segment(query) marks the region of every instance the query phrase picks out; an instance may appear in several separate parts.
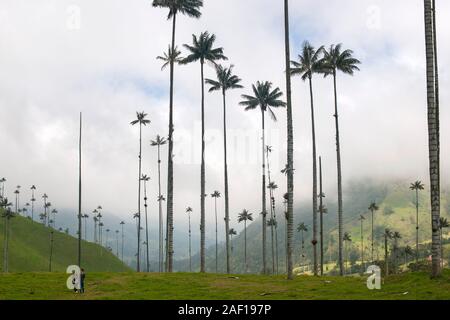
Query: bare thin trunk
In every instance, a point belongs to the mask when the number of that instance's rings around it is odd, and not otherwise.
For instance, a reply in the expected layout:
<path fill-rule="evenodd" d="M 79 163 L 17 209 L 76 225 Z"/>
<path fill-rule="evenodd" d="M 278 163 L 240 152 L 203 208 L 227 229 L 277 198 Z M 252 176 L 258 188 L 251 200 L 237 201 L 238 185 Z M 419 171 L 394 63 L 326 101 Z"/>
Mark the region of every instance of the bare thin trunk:
<path fill-rule="evenodd" d="M 140 250 L 141 242 L 140 244 L 141 238 L 140 236 L 141 234 L 140 230 L 141 226 L 141 181 L 142 159 L 142 123 L 140 123 L 140 127 L 139 131 L 140 133 L 139 142 L 139 156 L 138 189 L 138 216 L 137 237 L 137 242 L 138 240 L 137 249 L 137 272 L 140 272 L 140 257 L 141 253 Z"/>
<path fill-rule="evenodd" d="M 216 273 L 218 273 L 218 227 L 217 210 L 217 198 L 215 198 L 215 233 L 216 237 L 215 250 L 215 261 L 216 265 L 215 268 L 216 269 Z"/>
<path fill-rule="evenodd" d="M 79 142 L 79 184 L 78 186 L 79 192 L 78 207 L 78 266 L 81 267 L 81 248 L 82 226 L 81 218 L 82 204 L 82 183 L 81 168 L 82 160 L 81 156 L 82 148 L 82 113 L 80 113 L 80 121 Z"/>
<path fill-rule="evenodd" d="M 149 259 L 149 242 L 148 223 L 148 213 L 147 194 L 146 183 L 144 180 L 144 195 L 145 205 L 144 203 L 145 209 L 145 219 L 146 239 L 146 270 L 147 272 L 151 271 L 149 269 L 150 264 Z"/>
<path fill-rule="evenodd" d="M 263 269 L 261 273 L 266 274 L 267 270 L 266 263 L 266 236 L 267 232 L 266 207 L 266 183 L 265 160 L 265 123 L 264 110 L 262 110 L 262 251 Z"/>
<path fill-rule="evenodd" d="M 167 204 L 167 214 L 166 241 L 166 272 L 173 272 L 173 183 L 173 133 L 174 129 L 173 120 L 173 104 L 174 82 L 174 61 L 170 61 L 170 92 L 169 115 L 169 124 L 168 147 L 168 161 Z M 172 49 L 175 50 L 175 42 L 176 20 L 176 14 L 173 15 L 172 40 Z"/>
<path fill-rule="evenodd" d="M 319 195 L 320 202 L 319 206 L 320 212 L 320 272 L 321 276 L 323 276 L 324 270 L 324 256 L 323 235 L 323 195 L 322 174 L 322 164 L 321 157 L 319 157 L 319 170 L 320 192 L 319 190 L 320 197 Z"/>
<path fill-rule="evenodd" d="M 293 153 L 294 148 L 293 125 L 291 91 L 290 59 L 290 50 L 289 27 L 289 0 L 284 0 L 284 7 L 285 47 L 286 81 L 287 113 L 287 140 L 288 144 L 287 161 L 288 168 L 287 177 L 288 207 L 287 236 L 287 278 L 292 281 L 293 277 L 293 262 L 292 258 L 293 252 L 293 245 L 292 241 L 293 237 L 293 199 L 294 181 L 293 172 L 294 168 Z"/>
<path fill-rule="evenodd" d="M 206 225 L 205 216 L 205 142 L 204 138 L 205 134 L 205 128 L 204 99 L 204 63 L 205 62 L 201 61 L 201 89 L 202 93 L 201 102 L 201 111 L 202 133 L 202 138 L 201 163 L 201 194 L 200 198 L 201 202 L 201 244 L 200 252 L 201 258 L 201 268 L 200 272 L 203 273 L 206 271 L 205 266 L 206 253 L 205 232 Z"/>
<path fill-rule="evenodd" d="M 230 256 L 231 252 L 230 252 L 229 219 L 230 221 L 229 214 L 229 200 L 228 177 L 227 153 L 227 138 L 226 103 L 226 95 L 224 90 L 223 92 L 223 120 L 224 142 L 224 171 L 225 193 L 225 226 L 226 248 L 226 270 L 228 275 L 231 271 L 230 262 Z"/>
<path fill-rule="evenodd" d="M 439 121 L 438 98 L 436 94 L 436 83 L 437 77 L 436 70 L 435 31 L 434 26 L 435 22 L 432 5 L 432 0 L 424 0 L 425 22 L 426 49 L 427 83 L 428 119 L 429 153 L 430 185 L 432 228 L 432 276 L 436 277 L 441 275 L 440 260 L 440 250 L 441 244 L 439 234 L 440 202 L 440 164 Z"/>
<path fill-rule="evenodd" d="M 159 213 L 159 272 L 163 272 L 163 216 L 162 210 L 161 189 L 161 164 L 160 149 L 160 145 L 158 145 L 158 191 Z"/>

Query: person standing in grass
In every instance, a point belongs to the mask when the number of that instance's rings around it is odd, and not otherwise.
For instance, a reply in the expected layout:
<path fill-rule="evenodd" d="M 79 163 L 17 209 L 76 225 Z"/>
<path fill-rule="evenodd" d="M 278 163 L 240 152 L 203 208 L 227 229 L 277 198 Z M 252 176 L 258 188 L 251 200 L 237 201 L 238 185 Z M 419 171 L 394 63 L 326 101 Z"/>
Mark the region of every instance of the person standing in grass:
<path fill-rule="evenodd" d="M 80 288 L 79 292 L 82 293 L 84 293 L 85 289 L 84 291 L 85 279 L 85 272 L 83 268 L 81 268 L 80 279 Z"/>

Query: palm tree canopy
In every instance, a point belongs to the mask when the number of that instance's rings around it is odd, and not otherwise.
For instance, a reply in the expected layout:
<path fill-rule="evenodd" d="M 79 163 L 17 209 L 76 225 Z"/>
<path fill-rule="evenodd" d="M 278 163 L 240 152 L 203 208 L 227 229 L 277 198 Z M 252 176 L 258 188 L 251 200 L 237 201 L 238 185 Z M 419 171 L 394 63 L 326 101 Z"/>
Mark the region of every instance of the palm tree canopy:
<path fill-rule="evenodd" d="M 153 7 L 165 8 L 169 8 L 168 20 L 178 13 L 191 17 L 196 18 L 200 18 L 201 16 L 200 8 L 203 6 L 203 0 L 153 0 Z"/>
<path fill-rule="evenodd" d="M 186 210 L 186 214 L 187 213 L 189 214 L 193 212 L 193 209 L 190 207 L 189 206 Z"/>
<path fill-rule="evenodd" d="M 371 203 L 368 209 L 368 210 L 372 211 L 376 211 L 380 209 L 379 208 L 376 203 L 372 202 L 374 203 Z"/>
<path fill-rule="evenodd" d="M 202 64 L 208 61 L 214 64 L 219 60 L 228 60 L 228 58 L 223 55 L 223 48 L 212 48 L 217 37 L 213 34 L 208 34 L 210 33 L 206 31 L 201 33 L 199 37 L 193 34 L 193 46 L 185 44 L 184 43 L 184 47 L 191 53 L 187 57 L 183 58 L 180 62 L 180 64 L 188 64 L 193 62 L 200 61 Z"/>
<path fill-rule="evenodd" d="M 129 123 L 132 125 L 141 124 L 145 126 L 148 124 L 150 124 L 151 121 L 147 119 L 145 119 L 147 116 L 147 114 L 143 112 L 136 112 L 136 115 L 137 119 Z"/>
<path fill-rule="evenodd" d="M 366 220 L 366 218 L 362 215 L 361 214 L 358 220 L 361 221 Z"/>
<path fill-rule="evenodd" d="M 442 217 L 440 217 L 439 222 L 439 228 L 441 229 L 445 228 L 449 228 L 450 226 L 450 224 L 446 218 Z"/>
<path fill-rule="evenodd" d="M 7 198 L 2 198 L 0 201 L 0 207 L 6 208 L 12 206 L 12 203 L 9 202 Z"/>
<path fill-rule="evenodd" d="M 343 237 L 343 241 L 347 241 L 351 242 L 352 241 L 351 236 L 348 232 L 345 232 Z"/>
<path fill-rule="evenodd" d="M 155 59 L 163 61 L 163 66 L 162 64 L 161 70 L 163 70 L 172 63 L 177 64 L 178 62 L 178 64 L 182 61 L 181 52 L 181 50 L 180 52 L 176 46 L 174 50 L 169 44 L 168 51 L 163 53 L 163 56 L 159 56 Z"/>
<path fill-rule="evenodd" d="M 323 49 L 324 57 L 323 64 L 321 72 L 323 73 L 325 77 L 332 75 L 336 73 L 336 71 L 340 71 L 346 74 L 353 75 L 354 71 L 358 71 L 360 70 L 357 65 L 362 63 L 359 60 L 353 57 L 353 50 L 342 50 L 342 43 L 337 45 L 331 45 L 329 50 Z"/>
<path fill-rule="evenodd" d="M 271 108 L 285 107 L 286 103 L 279 99 L 283 94 L 279 88 L 272 89 L 273 84 L 267 81 L 263 82 L 257 81 L 256 85 L 252 85 L 254 96 L 246 95 L 242 95 L 243 100 L 239 104 L 246 107 L 245 111 L 257 109 L 258 105 L 263 112 L 268 110 L 273 120 L 276 121 L 276 117 L 274 113 Z"/>
<path fill-rule="evenodd" d="M 141 179 L 141 181 L 147 182 L 150 181 L 150 177 L 145 174 L 142 174 Z"/>
<path fill-rule="evenodd" d="M 304 41 L 302 48 L 302 53 L 298 57 L 299 61 L 291 61 L 291 75 L 299 75 L 303 81 L 304 81 L 313 77 L 311 76 L 315 73 L 321 72 L 323 68 L 323 64 L 324 60 L 321 56 L 324 49 L 322 45 L 317 51 L 308 41 Z"/>
<path fill-rule="evenodd" d="M 297 228 L 298 233 L 299 232 L 304 231 L 304 232 L 308 232 L 308 228 L 305 224 L 305 223 L 302 222 L 301 224 L 300 222 Z"/>
<path fill-rule="evenodd" d="M 229 230 L 229 234 L 233 236 L 233 235 L 237 235 L 237 233 L 233 228 Z"/>
<path fill-rule="evenodd" d="M 388 228 L 386 228 L 384 234 L 385 237 L 389 239 L 392 239 L 394 235 L 392 231 Z"/>
<path fill-rule="evenodd" d="M 276 190 L 278 187 L 278 185 L 274 182 L 270 182 L 268 186 L 266 187 L 271 190 Z"/>
<path fill-rule="evenodd" d="M 268 220 L 267 225 L 268 227 L 275 226 L 276 228 L 277 224 L 277 221 L 273 218 L 272 218 Z"/>
<path fill-rule="evenodd" d="M 392 237 L 395 239 L 401 239 L 402 237 L 400 233 L 396 231 L 396 232 L 393 233 Z"/>
<path fill-rule="evenodd" d="M 151 140 L 151 146 L 161 146 L 167 144 L 167 139 L 164 137 L 159 136 L 161 135 L 157 135 L 155 140 Z"/>
<path fill-rule="evenodd" d="M 36 189 L 35 185 L 32 185 L 31 188 L 31 190 L 36 190 Z"/>
<path fill-rule="evenodd" d="M 223 67 L 222 65 L 216 64 L 215 69 L 216 67 L 216 76 L 217 80 L 205 79 L 205 83 L 211 85 L 209 92 L 221 90 L 224 92 L 231 89 L 236 89 L 243 88 L 243 86 L 239 84 L 242 80 L 237 76 L 232 74 L 232 70 L 234 66 L 232 65 L 228 68 Z"/>
<path fill-rule="evenodd" d="M 253 221 L 253 214 L 249 212 L 250 211 L 244 209 L 241 213 L 238 214 L 238 221 L 239 223 L 245 221 Z"/>
<path fill-rule="evenodd" d="M 411 183 L 410 188 L 412 190 L 424 190 L 424 185 L 421 181 L 417 181 L 413 183 Z"/>
<path fill-rule="evenodd" d="M 214 198 L 220 198 L 221 197 L 221 193 L 218 191 L 213 191 L 215 192 L 211 194 L 211 197 Z"/>

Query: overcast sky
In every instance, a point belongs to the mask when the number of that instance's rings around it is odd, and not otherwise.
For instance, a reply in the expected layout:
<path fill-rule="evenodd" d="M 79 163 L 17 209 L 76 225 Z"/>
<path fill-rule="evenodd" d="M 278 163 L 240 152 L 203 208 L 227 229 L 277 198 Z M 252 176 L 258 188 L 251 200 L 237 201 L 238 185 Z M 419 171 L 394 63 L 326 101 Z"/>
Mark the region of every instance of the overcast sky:
<path fill-rule="evenodd" d="M 145 111 L 153 123 L 144 129 L 143 169 L 153 179 L 149 189 L 152 217 L 156 216 L 156 151 L 149 143 L 157 134 L 168 135 L 168 70 L 162 71 L 156 57 L 166 51 L 170 40 L 171 25 L 164 10 L 152 8 L 150 0 L 72 0 L 1 0 L 0 11 L 0 175 L 8 178 L 7 189 L 11 197 L 15 184 L 28 189 L 35 183 L 39 194 L 46 191 L 55 207 L 77 209 L 77 128 L 79 111 L 84 114 L 83 176 L 84 180 L 83 207 L 88 213 L 100 203 L 107 212 L 128 219 L 136 212 L 138 128 L 129 125 L 137 111 Z M 291 0 L 292 59 L 296 58 L 303 41 L 308 40 L 317 47 L 342 42 L 345 48 L 351 48 L 362 62 L 361 71 L 353 77 L 338 75 L 344 182 L 365 177 L 381 178 L 428 179 L 425 64 L 423 20 L 423 0 Z M 246 88 L 228 93 L 231 210 L 233 223 L 238 212 L 244 208 L 260 213 L 260 112 L 245 112 L 238 104 L 241 94 L 248 93 L 250 85 L 258 80 L 268 80 L 285 91 L 284 64 L 283 5 L 282 0 L 205 0 L 202 19 L 195 20 L 184 17 L 178 19 L 177 44 L 192 42 L 192 34 L 207 30 L 217 35 L 217 46 L 222 46 Z M 200 201 L 200 64 L 176 67 L 175 100 L 175 219 L 185 221 L 184 207 L 191 206 L 198 220 Z M 293 78 L 293 93 L 295 136 L 295 199 L 310 199 L 312 180 L 311 132 L 308 86 L 298 78 Z M 330 199 L 336 195 L 336 181 L 332 81 L 318 76 L 314 78 L 318 148 L 318 153 L 323 156 L 325 190 Z M 448 161 L 450 129 L 445 125 L 450 119 L 448 104 L 450 49 L 450 1 L 437 0 L 440 61 L 443 182 L 450 176 Z M 222 108 L 220 94 L 206 95 L 207 191 L 223 190 Z M 273 147 L 272 161 L 273 177 L 280 187 L 277 194 L 279 204 L 287 182 L 280 171 L 285 162 L 286 119 L 284 110 L 277 110 L 278 122 L 268 121 L 268 136 Z M 167 150 L 163 146 L 163 191 L 165 195 Z M 206 77 L 214 77 L 214 70 L 207 65 Z M 212 199 L 208 197 L 207 206 L 213 209 Z M 29 198 L 27 190 L 22 197 Z"/>

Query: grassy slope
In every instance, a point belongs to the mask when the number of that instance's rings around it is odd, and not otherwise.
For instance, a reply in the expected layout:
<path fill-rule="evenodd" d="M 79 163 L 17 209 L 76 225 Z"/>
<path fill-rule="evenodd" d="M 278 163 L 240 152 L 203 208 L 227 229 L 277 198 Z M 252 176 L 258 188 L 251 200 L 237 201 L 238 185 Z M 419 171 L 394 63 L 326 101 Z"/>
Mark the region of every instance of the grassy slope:
<path fill-rule="evenodd" d="M 10 231 L 9 272 L 32 272 L 48 271 L 49 266 L 50 236 L 50 229 L 45 227 L 41 224 L 22 217 L 14 217 L 10 222 Z M 82 257 L 83 265 L 87 270 L 95 272 L 107 272 L 128 271 L 129 269 L 118 259 L 111 253 L 99 246 L 91 243 L 82 242 Z M 68 265 L 77 264 L 77 239 L 55 230 L 54 237 L 53 259 L 52 268 L 53 271 L 64 272 Z M 0 217 L 0 238 L 1 260 L 0 271 L 2 271 L 3 265 L 4 231 L 4 219 Z"/>
<path fill-rule="evenodd" d="M 318 278 L 305 276 L 298 277 L 293 281 L 288 281 L 281 277 L 270 277 L 251 275 L 242 275 L 237 279 L 225 275 L 177 273 L 173 274 L 95 273 L 87 275 L 87 290 L 85 295 L 77 295 L 65 288 L 66 274 L 53 273 L 0 274 L 0 300 L 5 299 L 113 299 L 124 300 L 128 299 L 169 300 L 216 300 L 220 299 L 231 300 L 275 300 L 279 299 L 292 300 L 336 299 L 357 300 L 390 300 L 409 299 L 416 300 L 439 299 L 446 300 L 450 299 L 450 271 L 447 269 L 442 279 L 431 280 L 427 274 L 420 273 L 391 276 L 384 283 L 381 290 L 370 291 L 366 287 L 366 278 L 350 277 L 345 278 L 331 277 Z"/>

